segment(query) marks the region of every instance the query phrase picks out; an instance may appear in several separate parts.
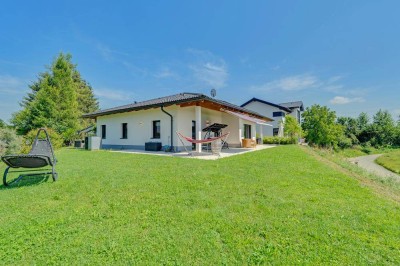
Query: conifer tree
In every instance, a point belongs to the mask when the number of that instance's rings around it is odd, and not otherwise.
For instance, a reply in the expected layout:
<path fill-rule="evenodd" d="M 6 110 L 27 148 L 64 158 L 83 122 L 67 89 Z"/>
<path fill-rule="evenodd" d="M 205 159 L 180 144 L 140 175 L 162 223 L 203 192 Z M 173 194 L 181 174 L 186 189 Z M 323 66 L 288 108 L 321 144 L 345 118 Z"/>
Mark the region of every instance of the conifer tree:
<path fill-rule="evenodd" d="M 46 72 L 39 74 L 38 80 L 32 83 L 29 87 L 32 90 L 26 95 L 21 103 L 22 110 L 13 114 L 12 122 L 17 129 L 19 133 L 25 134 L 29 131 L 41 127 L 47 127 L 52 128 L 57 132 L 67 138 L 71 131 L 75 131 L 88 125 L 88 122 L 80 118 L 82 114 L 98 110 L 98 102 L 94 95 L 91 87 L 81 76 L 76 67 L 71 61 L 71 55 L 60 53 Z"/>

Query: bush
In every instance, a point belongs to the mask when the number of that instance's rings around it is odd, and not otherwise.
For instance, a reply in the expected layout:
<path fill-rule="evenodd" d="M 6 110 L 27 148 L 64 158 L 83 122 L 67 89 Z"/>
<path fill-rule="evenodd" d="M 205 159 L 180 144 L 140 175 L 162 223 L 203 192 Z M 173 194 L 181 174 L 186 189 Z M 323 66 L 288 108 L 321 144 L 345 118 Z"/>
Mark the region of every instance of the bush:
<path fill-rule="evenodd" d="M 30 131 L 23 137 L 23 144 L 21 150 L 22 153 L 27 153 L 31 150 L 32 144 L 35 138 L 38 131 L 38 129 L 34 129 Z M 61 148 L 63 145 L 63 137 L 51 128 L 46 128 L 46 129 L 48 133 L 54 150 Z M 39 137 L 43 139 L 46 137 L 43 131 L 40 135 Z"/>
<path fill-rule="evenodd" d="M 353 140 L 351 138 L 347 137 L 344 135 L 339 138 L 337 146 L 342 149 L 349 148 L 351 148 L 353 145 Z"/>
<path fill-rule="evenodd" d="M 371 146 L 370 142 L 366 142 L 362 147 L 362 152 L 366 153 L 367 154 L 371 154 L 373 150 L 373 148 Z"/>
<path fill-rule="evenodd" d="M 0 128 L 0 156 L 5 155 L 16 153 L 20 150 L 21 142 L 21 137 L 19 137 L 13 129 L 7 128 Z"/>
<path fill-rule="evenodd" d="M 263 142 L 263 144 L 279 144 L 283 145 L 290 144 L 296 144 L 298 141 L 296 137 L 279 137 L 275 136 L 273 137 L 264 137 Z"/>

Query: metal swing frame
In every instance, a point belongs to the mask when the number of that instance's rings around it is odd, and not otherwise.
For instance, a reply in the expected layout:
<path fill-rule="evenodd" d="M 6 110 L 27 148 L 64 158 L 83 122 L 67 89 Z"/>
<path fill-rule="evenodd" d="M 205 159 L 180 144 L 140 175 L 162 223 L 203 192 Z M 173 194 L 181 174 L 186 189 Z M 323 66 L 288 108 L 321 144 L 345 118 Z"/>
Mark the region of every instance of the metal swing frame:
<path fill-rule="evenodd" d="M 28 154 L 12 155 L 6 155 L 1 157 L 1 159 L 4 163 L 8 165 L 4 172 L 3 177 L 3 182 L 4 186 L 8 186 L 19 181 L 24 177 L 30 176 L 47 175 L 52 175 L 53 182 L 58 179 L 58 174 L 55 168 L 57 162 L 48 132 L 44 128 L 40 128 L 37 133 L 30 151 Z M 10 182 L 7 182 L 7 175 L 11 173 L 21 173 L 18 177 Z M 22 170 L 10 171 L 10 168 L 29 168 L 26 170 Z M 43 131 L 45 135 L 45 139 L 39 139 L 40 131 Z M 44 170 L 43 167 L 48 167 L 46 166 L 51 166 L 51 169 L 46 168 Z M 40 169 L 31 169 L 33 168 L 42 168 Z"/>

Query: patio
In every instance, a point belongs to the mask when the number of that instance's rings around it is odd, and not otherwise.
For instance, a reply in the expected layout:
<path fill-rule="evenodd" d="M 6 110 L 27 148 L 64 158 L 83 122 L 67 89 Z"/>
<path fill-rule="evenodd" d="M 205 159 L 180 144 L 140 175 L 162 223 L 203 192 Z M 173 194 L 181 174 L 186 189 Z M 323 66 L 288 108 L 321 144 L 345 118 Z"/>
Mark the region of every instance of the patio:
<path fill-rule="evenodd" d="M 210 152 L 204 151 L 204 150 L 200 153 L 193 151 L 193 156 L 189 155 L 184 151 L 182 152 L 172 153 L 161 151 L 155 151 L 133 150 L 111 150 L 111 152 L 126 153 L 140 154 L 144 154 L 162 156 L 178 157 L 185 158 L 201 159 L 206 160 L 215 160 L 228 157 L 242 154 L 255 151 L 276 147 L 276 145 L 257 145 L 256 148 L 235 148 L 223 149 L 220 154 L 220 156 L 214 155 Z"/>

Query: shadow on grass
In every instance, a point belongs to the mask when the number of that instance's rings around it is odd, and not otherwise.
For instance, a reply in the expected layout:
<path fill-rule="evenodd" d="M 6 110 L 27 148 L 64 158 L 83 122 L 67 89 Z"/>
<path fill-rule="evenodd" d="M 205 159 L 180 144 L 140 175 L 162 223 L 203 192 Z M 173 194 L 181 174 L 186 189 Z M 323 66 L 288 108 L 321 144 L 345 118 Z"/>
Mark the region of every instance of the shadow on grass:
<path fill-rule="evenodd" d="M 16 180 L 19 178 L 19 175 L 15 175 L 7 178 L 7 183 L 9 183 L 9 185 L 5 187 L 3 183 L 0 187 L 0 190 L 17 188 L 22 187 L 32 186 L 41 184 L 42 183 L 47 182 L 51 175 L 47 174 L 37 174 L 39 175 L 29 176 L 23 176 L 20 180 Z"/>

